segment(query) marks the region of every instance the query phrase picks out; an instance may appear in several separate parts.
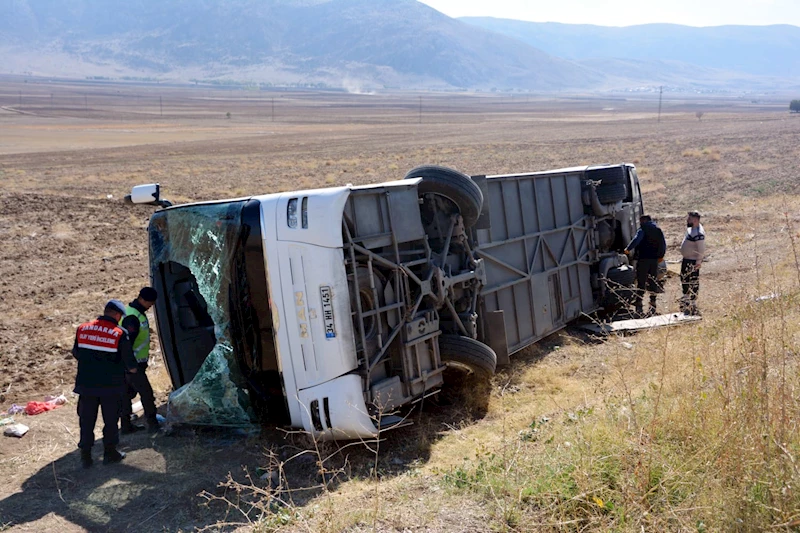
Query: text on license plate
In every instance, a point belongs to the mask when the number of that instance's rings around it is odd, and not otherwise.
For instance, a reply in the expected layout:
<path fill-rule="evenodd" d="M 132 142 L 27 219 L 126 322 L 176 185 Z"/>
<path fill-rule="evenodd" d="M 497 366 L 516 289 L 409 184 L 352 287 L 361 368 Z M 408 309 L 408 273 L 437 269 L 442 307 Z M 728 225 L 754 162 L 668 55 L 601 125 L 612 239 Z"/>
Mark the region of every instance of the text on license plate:
<path fill-rule="evenodd" d="M 336 337 L 332 296 L 331 290 L 329 286 L 320 286 L 320 292 L 322 307 L 322 314 L 324 322 L 325 334 L 326 338 L 331 339 Z"/>

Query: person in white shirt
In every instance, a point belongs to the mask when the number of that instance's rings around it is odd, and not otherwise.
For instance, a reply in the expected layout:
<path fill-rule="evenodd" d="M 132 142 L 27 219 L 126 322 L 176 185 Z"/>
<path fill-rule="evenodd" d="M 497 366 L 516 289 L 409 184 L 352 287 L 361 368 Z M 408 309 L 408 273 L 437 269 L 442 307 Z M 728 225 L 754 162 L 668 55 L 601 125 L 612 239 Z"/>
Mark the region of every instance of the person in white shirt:
<path fill-rule="evenodd" d="M 705 242 L 706 234 L 700 221 L 701 217 L 700 213 L 696 211 L 689 211 L 687 218 L 687 229 L 680 247 L 683 259 L 681 267 L 681 277 L 683 296 L 681 300 L 681 310 L 688 315 L 700 315 L 697 305 L 697 298 L 699 291 L 699 282 L 700 270 L 705 254 Z"/>

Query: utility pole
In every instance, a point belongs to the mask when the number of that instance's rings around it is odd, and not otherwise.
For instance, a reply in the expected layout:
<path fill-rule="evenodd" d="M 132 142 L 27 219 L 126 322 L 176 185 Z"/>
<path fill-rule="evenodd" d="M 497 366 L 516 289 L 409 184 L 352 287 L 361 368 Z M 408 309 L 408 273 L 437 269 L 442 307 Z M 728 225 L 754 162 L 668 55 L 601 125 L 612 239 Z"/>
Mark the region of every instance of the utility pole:
<path fill-rule="evenodd" d="M 662 102 L 663 86 L 660 86 L 659 97 L 658 117 L 658 123 L 660 123 L 660 119 L 662 106 Z"/>
<path fill-rule="evenodd" d="M 419 124 L 423 123 L 422 122 L 422 96 L 420 96 L 419 99 Z"/>

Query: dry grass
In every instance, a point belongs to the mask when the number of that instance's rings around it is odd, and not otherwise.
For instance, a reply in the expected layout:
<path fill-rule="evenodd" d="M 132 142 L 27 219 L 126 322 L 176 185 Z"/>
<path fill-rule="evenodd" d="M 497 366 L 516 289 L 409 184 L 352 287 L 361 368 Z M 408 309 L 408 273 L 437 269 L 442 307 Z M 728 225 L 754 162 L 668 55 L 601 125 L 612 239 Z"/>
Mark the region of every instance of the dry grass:
<path fill-rule="evenodd" d="M 715 147 L 705 147 L 701 149 L 688 149 L 683 151 L 681 155 L 685 158 L 695 158 L 704 159 L 710 161 L 720 161 L 722 158 L 720 149 Z"/>
<path fill-rule="evenodd" d="M 629 357 L 649 359 L 640 373 L 623 357 L 614 366 L 617 389 L 589 405 L 574 406 L 552 418 L 533 418 L 528 427 L 496 444 L 478 446 L 473 457 L 443 474 L 442 483 L 455 492 L 477 493 L 492 509 L 496 527 L 526 530 L 638 530 L 640 526 L 655 530 L 758 531 L 795 524 L 800 517 L 800 496 L 796 489 L 800 476 L 795 459 L 800 451 L 797 422 L 800 410 L 796 336 L 800 331 L 797 312 L 787 313 L 799 296 L 796 290 L 785 298 L 759 304 L 741 301 L 728 318 L 716 320 L 694 332 L 664 332 L 657 345 L 633 350 Z"/>

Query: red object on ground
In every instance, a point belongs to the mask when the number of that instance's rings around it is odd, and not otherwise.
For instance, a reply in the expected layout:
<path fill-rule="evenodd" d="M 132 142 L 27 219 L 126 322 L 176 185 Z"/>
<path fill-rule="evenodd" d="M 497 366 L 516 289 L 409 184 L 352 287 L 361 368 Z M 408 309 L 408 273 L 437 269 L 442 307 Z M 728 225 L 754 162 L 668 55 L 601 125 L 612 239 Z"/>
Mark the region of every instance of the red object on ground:
<path fill-rule="evenodd" d="M 28 415 L 37 415 L 47 411 L 53 410 L 59 406 L 54 402 L 42 402 L 32 401 L 28 402 L 25 408 L 25 413 Z"/>

